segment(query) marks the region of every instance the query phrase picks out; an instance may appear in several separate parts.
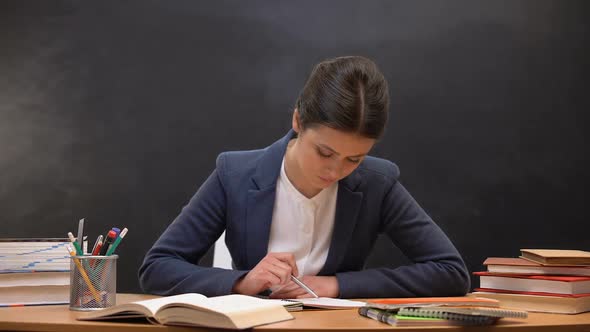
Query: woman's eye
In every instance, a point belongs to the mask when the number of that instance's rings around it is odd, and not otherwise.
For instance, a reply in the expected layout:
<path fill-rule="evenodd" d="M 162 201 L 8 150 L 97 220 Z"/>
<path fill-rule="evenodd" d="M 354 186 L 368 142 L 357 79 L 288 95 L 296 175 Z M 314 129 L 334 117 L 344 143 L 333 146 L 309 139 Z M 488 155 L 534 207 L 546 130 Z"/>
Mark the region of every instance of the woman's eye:
<path fill-rule="evenodd" d="M 348 161 L 352 163 L 356 163 L 355 164 L 360 162 L 360 159 L 347 158 Z"/>
<path fill-rule="evenodd" d="M 318 149 L 317 151 L 320 156 L 326 158 L 328 158 L 332 156 L 332 154 L 330 153 L 325 153 Z"/>

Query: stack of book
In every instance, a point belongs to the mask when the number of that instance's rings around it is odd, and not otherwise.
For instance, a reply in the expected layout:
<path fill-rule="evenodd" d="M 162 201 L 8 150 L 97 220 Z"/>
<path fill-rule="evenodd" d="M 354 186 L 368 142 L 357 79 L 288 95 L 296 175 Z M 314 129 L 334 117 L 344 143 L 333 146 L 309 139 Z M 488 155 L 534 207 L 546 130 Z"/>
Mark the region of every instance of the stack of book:
<path fill-rule="evenodd" d="M 490 257 L 485 260 L 483 264 L 487 267 L 487 271 L 473 273 L 480 277 L 480 287 L 475 289 L 473 296 L 477 296 L 496 299 L 500 301 L 503 306 L 518 308 L 530 311 L 572 314 L 590 311 L 590 252 L 577 250 L 531 249 L 522 249 L 520 258 Z"/>
<path fill-rule="evenodd" d="M 495 324 L 500 318 L 527 318 L 527 311 L 502 308 L 499 307 L 499 301 L 492 299 L 472 297 L 439 297 L 435 298 L 401 298 L 369 300 L 365 306 L 358 309 L 358 313 L 362 316 L 388 324 L 400 327 L 421 326 L 467 326 Z"/>
<path fill-rule="evenodd" d="M 61 304 L 69 302 L 70 268 L 69 256 L 66 247 L 70 240 L 63 238 L 29 238 L 23 239 L 5 238 L 0 240 L 0 307 L 9 306 L 51 304 Z"/>

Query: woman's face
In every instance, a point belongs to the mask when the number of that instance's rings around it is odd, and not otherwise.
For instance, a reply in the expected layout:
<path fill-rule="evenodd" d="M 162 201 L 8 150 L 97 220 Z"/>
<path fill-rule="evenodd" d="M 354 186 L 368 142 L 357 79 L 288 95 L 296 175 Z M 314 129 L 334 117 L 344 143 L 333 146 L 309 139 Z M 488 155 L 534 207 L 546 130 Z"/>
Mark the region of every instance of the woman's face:
<path fill-rule="evenodd" d="M 337 181 L 347 176 L 357 168 L 360 163 L 369 152 L 375 143 L 375 139 L 367 138 L 357 134 L 344 132 L 324 126 L 318 125 L 304 130 L 293 128 L 299 133 L 298 137 L 292 147 L 292 158 L 299 174 L 295 178 L 296 186 L 313 195 Z"/>

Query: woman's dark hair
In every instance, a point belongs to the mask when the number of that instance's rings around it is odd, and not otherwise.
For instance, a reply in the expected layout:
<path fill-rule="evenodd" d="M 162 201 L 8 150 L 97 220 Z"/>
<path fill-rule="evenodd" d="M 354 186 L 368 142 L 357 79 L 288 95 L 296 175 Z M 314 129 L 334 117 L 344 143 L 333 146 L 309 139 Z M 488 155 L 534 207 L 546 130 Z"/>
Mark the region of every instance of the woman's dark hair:
<path fill-rule="evenodd" d="M 316 65 L 310 75 L 296 103 L 299 115 L 298 120 L 302 130 L 319 124 L 342 131 L 356 133 L 364 137 L 378 139 L 382 135 L 388 118 L 389 98 L 387 82 L 373 61 L 361 56 L 347 56 L 324 60 Z"/>

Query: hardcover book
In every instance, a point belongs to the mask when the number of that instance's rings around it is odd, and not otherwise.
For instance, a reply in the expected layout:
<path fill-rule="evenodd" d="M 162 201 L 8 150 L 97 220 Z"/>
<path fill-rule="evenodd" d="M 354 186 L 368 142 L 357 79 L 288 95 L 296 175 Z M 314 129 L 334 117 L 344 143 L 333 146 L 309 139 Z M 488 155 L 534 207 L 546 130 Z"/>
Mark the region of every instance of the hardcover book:
<path fill-rule="evenodd" d="M 35 305 L 64 304 L 69 303 L 70 291 L 70 284 L 65 285 L 28 286 L 0 287 L 0 307 L 24 306 Z"/>
<path fill-rule="evenodd" d="M 0 295 L 2 292 L 2 288 L 6 287 L 29 286 L 39 286 L 62 285 L 70 285 L 70 271 L 54 271 L 44 272 L 30 271 L 28 272 L 10 272 L 0 273 Z"/>
<path fill-rule="evenodd" d="M 504 274 L 485 272 L 475 272 L 474 274 L 480 276 L 480 287 L 485 288 L 511 291 L 534 292 L 554 293 L 563 294 L 579 294 L 590 293 L 590 277 L 586 276 L 561 276 L 539 275 L 522 275 Z"/>
<path fill-rule="evenodd" d="M 488 257 L 483 263 L 487 268 L 488 272 L 499 273 L 524 274 L 534 274 L 557 275 L 589 276 L 590 276 L 590 266 L 587 267 L 583 266 L 549 266 L 540 264 L 526 259 L 518 258 Z"/>
<path fill-rule="evenodd" d="M 19 272 L 42 271 L 68 271 L 70 268 L 69 256 L 65 247 L 70 243 L 68 239 L 62 238 L 0 238 L 0 272 Z"/>
<path fill-rule="evenodd" d="M 568 295 L 532 293 L 519 293 L 495 290 L 480 289 L 470 294 L 470 296 L 485 297 L 499 300 L 502 306 L 537 312 L 568 314 L 576 314 L 590 311 L 590 294 L 580 295 Z"/>
<path fill-rule="evenodd" d="M 526 259 L 545 265 L 555 265 L 559 266 L 576 265 L 584 265 L 582 266 L 590 265 L 590 252 L 586 251 L 576 250 L 541 249 L 521 249 L 521 256 Z"/>

